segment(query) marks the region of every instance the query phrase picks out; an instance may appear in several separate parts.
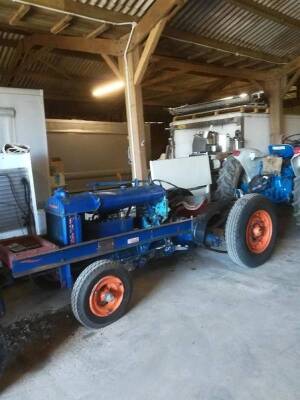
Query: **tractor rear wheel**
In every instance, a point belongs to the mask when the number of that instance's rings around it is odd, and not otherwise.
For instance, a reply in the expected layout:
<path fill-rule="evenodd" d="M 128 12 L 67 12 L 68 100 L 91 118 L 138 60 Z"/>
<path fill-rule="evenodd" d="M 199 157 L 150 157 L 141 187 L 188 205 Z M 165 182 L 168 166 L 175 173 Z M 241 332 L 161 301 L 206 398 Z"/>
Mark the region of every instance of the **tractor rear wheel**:
<path fill-rule="evenodd" d="M 277 235 L 277 219 L 276 212 L 272 203 L 266 198 L 259 194 L 248 194 L 236 201 L 228 216 L 225 231 L 225 237 L 227 246 L 227 250 L 230 257 L 234 262 L 242 266 L 253 267 L 257 267 L 265 263 L 270 257 L 274 248 Z"/>
<path fill-rule="evenodd" d="M 296 222 L 297 225 L 300 225 L 300 176 L 296 176 L 294 179 L 294 183 L 293 200 L 294 215 Z"/>
<path fill-rule="evenodd" d="M 132 295 L 132 281 L 130 273 L 126 269 L 116 262 L 109 260 L 98 260 L 84 269 L 75 282 L 71 296 L 71 304 L 74 315 L 81 324 L 92 329 L 98 329 L 106 326 L 114 322 L 123 316 L 126 311 Z"/>
<path fill-rule="evenodd" d="M 233 200 L 235 197 L 235 191 L 238 187 L 239 182 L 241 178 L 243 170 L 241 163 L 233 156 L 229 156 L 225 162 L 219 173 L 219 176 L 217 180 L 217 188 L 214 195 L 214 199 L 217 201 L 224 201 L 228 202 Z"/>

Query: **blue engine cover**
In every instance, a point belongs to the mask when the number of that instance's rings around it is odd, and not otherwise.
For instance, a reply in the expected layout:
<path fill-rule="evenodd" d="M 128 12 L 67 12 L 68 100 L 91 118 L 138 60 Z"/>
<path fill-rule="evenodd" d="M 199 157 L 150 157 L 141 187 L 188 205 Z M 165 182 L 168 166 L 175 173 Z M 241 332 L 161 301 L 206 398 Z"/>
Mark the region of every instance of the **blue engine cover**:
<path fill-rule="evenodd" d="M 263 191 L 259 192 L 268 198 L 271 202 L 276 203 L 289 203 L 292 199 L 293 183 L 293 179 L 290 177 L 281 175 L 277 176 L 271 176 L 268 187 Z"/>
<path fill-rule="evenodd" d="M 272 144 L 268 146 L 269 154 L 275 156 L 281 157 L 285 159 L 291 158 L 294 154 L 294 147 L 289 144 L 284 144 L 272 145 Z"/>
<path fill-rule="evenodd" d="M 149 185 L 100 191 L 92 192 L 87 192 L 71 195 L 63 189 L 57 189 L 47 202 L 46 212 L 59 216 L 64 216 L 82 213 L 92 213 L 98 211 L 104 214 L 112 213 L 131 206 L 155 205 L 164 199 L 166 193 L 162 186 L 154 185 Z"/>
<path fill-rule="evenodd" d="M 82 242 L 82 214 L 87 213 L 99 213 L 105 218 L 107 215 L 115 213 L 123 209 L 133 206 L 142 207 L 142 212 L 141 218 L 143 227 L 148 227 L 160 224 L 168 216 L 168 207 L 166 199 L 166 192 L 162 187 L 151 183 L 150 185 L 138 186 L 103 191 L 89 192 L 71 195 L 63 189 L 57 189 L 49 199 L 46 206 L 47 224 L 49 238 L 55 242 L 64 245 Z M 98 222 L 103 224 L 102 229 L 99 228 L 100 236 L 105 236 L 119 233 L 130 228 L 120 220 L 118 221 Z"/>
<path fill-rule="evenodd" d="M 276 175 L 260 176 L 262 183 L 261 188 L 257 188 L 255 189 L 251 188 L 251 182 L 258 177 L 256 177 L 248 184 L 242 183 L 241 188 L 244 193 L 252 192 L 261 194 L 268 198 L 271 202 L 276 203 L 287 203 L 291 202 L 293 197 L 294 173 L 292 168 L 290 164 L 283 167 L 280 175 Z"/>

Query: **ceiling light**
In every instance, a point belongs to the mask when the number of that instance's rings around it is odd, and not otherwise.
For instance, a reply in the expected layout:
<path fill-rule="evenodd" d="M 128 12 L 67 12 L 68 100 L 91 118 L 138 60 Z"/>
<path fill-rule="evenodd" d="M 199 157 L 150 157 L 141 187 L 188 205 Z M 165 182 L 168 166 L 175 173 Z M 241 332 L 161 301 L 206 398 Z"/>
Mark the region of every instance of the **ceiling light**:
<path fill-rule="evenodd" d="M 125 86 L 124 81 L 120 80 L 118 81 L 110 82 L 110 83 L 96 87 L 97 88 L 93 89 L 92 94 L 94 97 L 101 97 L 109 94 L 122 89 Z"/>

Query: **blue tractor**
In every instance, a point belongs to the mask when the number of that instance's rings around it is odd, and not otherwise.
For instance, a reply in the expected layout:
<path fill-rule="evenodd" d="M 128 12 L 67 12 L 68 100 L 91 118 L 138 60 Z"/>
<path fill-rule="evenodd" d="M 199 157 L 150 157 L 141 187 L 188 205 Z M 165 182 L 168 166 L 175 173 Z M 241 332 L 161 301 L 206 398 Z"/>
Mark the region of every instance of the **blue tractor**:
<path fill-rule="evenodd" d="M 216 199 L 228 201 L 250 193 L 259 193 L 273 203 L 280 204 L 291 204 L 294 209 L 294 214 L 297 225 L 300 225 L 300 134 L 284 137 L 283 144 L 269 145 L 268 150 L 268 154 L 264 154 L 260 151 L 255 149 L 242 149 L 234 152 L 225 162 L 219 174 L 217 189 L 215 195 Z"/>

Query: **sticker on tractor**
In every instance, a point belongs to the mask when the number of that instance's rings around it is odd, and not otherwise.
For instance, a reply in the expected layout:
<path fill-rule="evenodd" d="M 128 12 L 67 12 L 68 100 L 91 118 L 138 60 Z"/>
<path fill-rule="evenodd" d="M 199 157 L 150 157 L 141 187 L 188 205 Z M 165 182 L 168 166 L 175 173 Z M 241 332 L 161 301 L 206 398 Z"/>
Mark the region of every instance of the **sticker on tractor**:
<path fill-rule="evenodd" d="M 131 238 L 127 240 L 127 243 L 130 244 L 134 244 L 139 242 L 139 237 L 133 237 L 135 238 Z"/>

